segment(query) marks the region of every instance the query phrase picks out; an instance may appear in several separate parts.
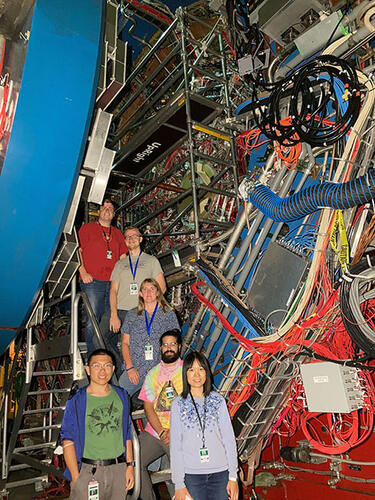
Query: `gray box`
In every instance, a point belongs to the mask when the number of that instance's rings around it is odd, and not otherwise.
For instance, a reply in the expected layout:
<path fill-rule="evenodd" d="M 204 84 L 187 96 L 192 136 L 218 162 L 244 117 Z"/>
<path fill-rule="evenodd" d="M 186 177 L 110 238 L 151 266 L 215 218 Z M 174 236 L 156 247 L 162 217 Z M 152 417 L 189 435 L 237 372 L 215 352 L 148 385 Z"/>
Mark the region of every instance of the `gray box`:
<path fill-rule="evenodd" d="M 309 412 L 334 413 L 349 413 L 358 409 L 363 408 L 363 392 L 360 386 L 357 369 L 330 362 L 316 362 L 301 365 L 300 369 L 306 396 L 308 408 Z"/>

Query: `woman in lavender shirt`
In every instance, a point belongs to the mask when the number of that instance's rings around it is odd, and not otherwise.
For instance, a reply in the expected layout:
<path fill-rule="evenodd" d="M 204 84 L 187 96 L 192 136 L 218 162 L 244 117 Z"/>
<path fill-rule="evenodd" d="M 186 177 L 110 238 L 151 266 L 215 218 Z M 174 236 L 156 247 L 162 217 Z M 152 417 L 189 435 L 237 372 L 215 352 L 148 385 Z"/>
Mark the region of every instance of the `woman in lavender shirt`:
<path fill-rule="evenodd" d="M 175 500 L 191 499 L 196 500 L 238 500 L 237 465 L 237 452 L 234 434 L 224 398 L 212 390 L 212 377 L 208 361 L 202 353 L 192 352 L 186 356 L 183 365 L 183 393 L 172 402 L 170 444 L 172 480 L 175 485 Z"/>

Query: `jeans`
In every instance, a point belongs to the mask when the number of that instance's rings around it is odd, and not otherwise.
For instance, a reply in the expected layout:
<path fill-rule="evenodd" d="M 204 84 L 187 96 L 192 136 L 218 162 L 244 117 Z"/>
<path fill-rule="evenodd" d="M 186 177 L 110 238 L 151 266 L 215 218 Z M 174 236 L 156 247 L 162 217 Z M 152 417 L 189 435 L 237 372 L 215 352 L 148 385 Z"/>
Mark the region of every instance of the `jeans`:
<path fill-rule="evenodd" d="M 128 372 L 125 370 L 120 377 L 119 382 L 119 386 L 126 390 L 131 398 L 138 390 L 140 390 L 143 384 L 145 377 L 145 375 L 139 379 L 139 383 L 138 384 L 134 384 L 130 381 L 128 376 Z"/>
<path fill-rule="evenodd" d="M 110 330 L 110 316 L 111 314 L 109 306 L 103 315 L 100 324 L 100 329 L 102 333 L 104 342 L 108 350 L 112 352 L 115 357 L 116 363 L 116 375 L 120 377 L 122 370 L 123 360 L 118 347 L 118 343 L 120 339 L 120 330 L 116 333 Z M 118 315 L 122 324 L 126 316 L 127 310 L 122 310 L 118 309 Z"/>
<path fill-rule="evenodd" d="M 212 500 L 213 498 L 216 500 L 228 500 L 228 495 L 226 489 L 229 477 L 229 472 L 227 470 L 221 472 L 209 474 L 185 474 L 185 484 L 188 491 L 193 498 L 193 500 Z"/>
<path fill-rule="evenodd" d="M 143 431 L 139 436 L 139 440 L 141 455 L 141 483 L 140 500 L 156 500 L 156 496 L 153 490 L 150 476 L 148 470 L 148 465 L 153 462 L 158 458 L 165 454 L 169 457 L 169 446 L 165 444 L 159 439 L 153 436 L 148 431 Z"/>
<path fill-rule="evenodd" d="M 91 283 L 83 283 L 81 280 L 80 284 L 82 291 L 86 293 L 98 323 L 99 324 L 103 315 L 109 307 L 109 299 L 110 281 L 103 281 L 94 279 Z M 86 312 L 85 338 L 87 347 L 87 358 L 97 348 L 99 348 L 95 340 L 94 329 L 88 313 Z"/>

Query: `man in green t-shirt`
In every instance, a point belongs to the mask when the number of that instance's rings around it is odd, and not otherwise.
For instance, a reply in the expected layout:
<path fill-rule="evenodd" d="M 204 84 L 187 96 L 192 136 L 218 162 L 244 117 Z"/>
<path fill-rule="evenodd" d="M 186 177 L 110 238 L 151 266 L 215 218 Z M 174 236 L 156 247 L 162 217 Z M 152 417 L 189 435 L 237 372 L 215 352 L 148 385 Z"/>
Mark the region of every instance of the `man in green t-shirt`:
<path fill-rule="evenodd" d="M 67 402 L 61 429 L 61 437 L 63 444 L 64 456 L 67 467 L 65 475 L 71 482 L 71 500 L 120 500 L 126 499 L 127 491 L 134 487 L 134 467 L 128 393 L 121 388 L 109 384 L 115 368 L 115 361 L 112 353 L 104 349 L 98 349 L 90 355 L 86 369 L 87 373 L 90 378 L 90 384 L 78 390 L 76 394 Z"/>

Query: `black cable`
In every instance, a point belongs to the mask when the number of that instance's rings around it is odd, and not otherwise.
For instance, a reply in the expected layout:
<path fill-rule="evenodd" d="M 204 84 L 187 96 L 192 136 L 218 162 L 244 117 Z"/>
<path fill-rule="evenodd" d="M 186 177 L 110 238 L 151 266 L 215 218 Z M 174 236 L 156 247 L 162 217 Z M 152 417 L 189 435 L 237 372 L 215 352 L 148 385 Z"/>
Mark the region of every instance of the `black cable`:
<path fill-rule="evenodd" d="M 360 87 L 356 71 L 349 62 L 330 55 L 322 55 L 304 65 L 282 81 L 270 84 L 258 78 L 257 85 L 254 85 L 252 98 L 255 105 L 253 113 L 257 125 L 268 138 L 284 145 L 293 145 L 302 141 L 307 143 L 314 147 L 331 145 L 343 138 L 358 118 L 361 102 Z M 267 100 L 259 98 L 258 90 L 269 90 L 270 94 Z M 288 114 L 291 118 L 290 124 L 280 123 Z M 343 100 L 347 101 L 346 109 L 341 112 L 341 105 Z"/>
<path fill-rule="evenodd" d="M 375 366 L 366 365 L 359 362 L 355 360 L 337 360 L 333 359 L 317 354 L 313 349 L 308 347 L 304 347 L 301 353 L 307 355 L 311 358 L 316 359 L 323 361 L 326 361 L 345 366 L 362 369 L 364 370 L 375 371 Z"/>
<path fill-rule="evenodd" d="M 350 297 L 351 287 L 354 286 L 354 281 L 349 275 L 346 279 L 342 279 L 340 298 L 340 306 L 342 315 L 343 323 L 349 335 L 354 343 L 365 353 L 373 359 L 375 356 L 375 331 L 373 335 L 371 335 L 364 329 L 364 325 L 359 323 L 352 309 L 350 302 Z M 375 266 L 375 257 L 368 254 L 361 261 L 350 269 L 350 273 L 354 275 L 359 275 L 368 269 L 370 265 Z"/>

